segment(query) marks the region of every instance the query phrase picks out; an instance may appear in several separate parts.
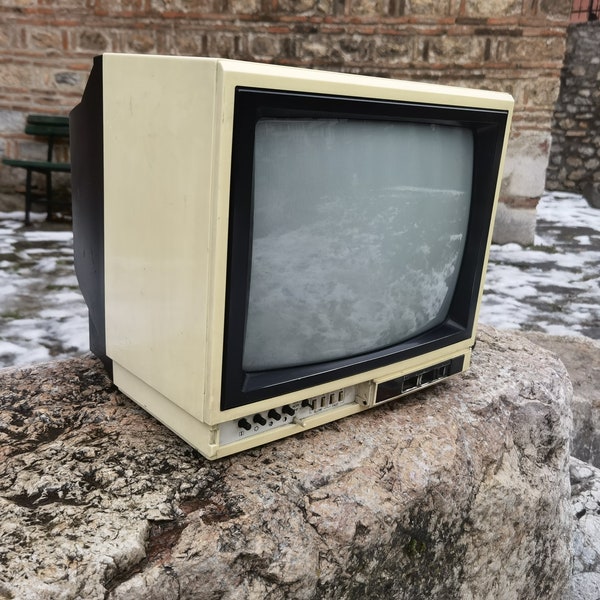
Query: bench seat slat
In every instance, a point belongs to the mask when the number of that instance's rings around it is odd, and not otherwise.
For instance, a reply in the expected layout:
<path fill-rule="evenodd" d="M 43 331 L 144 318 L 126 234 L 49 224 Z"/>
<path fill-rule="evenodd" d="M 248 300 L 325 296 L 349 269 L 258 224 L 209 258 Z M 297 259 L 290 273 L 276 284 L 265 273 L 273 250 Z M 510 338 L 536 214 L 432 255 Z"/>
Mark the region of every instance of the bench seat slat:
<path fill-rule="evenodd" d="M 69 137 L 69 131 L 68 126 L 61 125 L 41 124 L 27 124 L 25 128 L 25 133 L 34 136 L 42 136 Z"/>
<path fill-rule="evenodd" d="M 53 162 L 19 159 L 3 158 L 2 162 L 8 166 L 29 169 L 36 172 L 46 173 L 51 171 L 62 172 L 70 172 L 71 168 L 70 163 L 60 162 Z"/>
<path fill-rule="evenodd" d="M 68 127 L 69 123 L 69 117 L 65 116 L 49 115 L 40 115 L 32 114 L 27 117 L 27 123 L 31 124 L 54 125 L 59 126 Z"/>

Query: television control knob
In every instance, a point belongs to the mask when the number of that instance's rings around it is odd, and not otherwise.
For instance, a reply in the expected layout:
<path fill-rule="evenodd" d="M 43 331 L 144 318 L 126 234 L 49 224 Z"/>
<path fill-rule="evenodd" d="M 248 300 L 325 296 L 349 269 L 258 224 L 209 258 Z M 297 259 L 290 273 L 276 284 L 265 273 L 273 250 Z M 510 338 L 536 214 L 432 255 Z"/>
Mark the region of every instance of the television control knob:
<path fill-rule="evenodd" d="M 282 408 L 282 412 L 287 415 L 292 416 L 296 415 L 295 414 L 295 410 L 293 409 L 288 405 L 287 405 Z"/>
<path fill-rule="evenodd" d="M 277 410 L 271 409 L 268 413 L 268 417 L 274 420 L 279 421 L 281 418 L 281 414 L 276 411 Z"/>
<path fill-rule="evenodd" d="M 253 422 L 258 424 L 262 426 L 266 424 L 266 419 L 260 414 L 255 414 L 253 418 Z"/>
<path fill-rule="evenodd" d="M 251 429 L 252 427 L 252 425 L 244 418 L 243 418 L 238 421 L 238 427 L 247 431 Z"/>

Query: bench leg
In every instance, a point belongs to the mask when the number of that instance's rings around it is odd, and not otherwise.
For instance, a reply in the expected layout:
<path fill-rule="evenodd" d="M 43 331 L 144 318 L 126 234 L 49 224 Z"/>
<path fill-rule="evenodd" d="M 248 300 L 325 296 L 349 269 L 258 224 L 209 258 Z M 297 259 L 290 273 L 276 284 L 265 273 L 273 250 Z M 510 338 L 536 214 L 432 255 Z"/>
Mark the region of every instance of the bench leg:
<path fill-rule="evenodd" d="M 52 218 L 52 196 L 53 192 L 52 187 L 52 173 L 47 171 L 46 176 L 46 190 L 47 212 L 47 219 L 49 222 Z"/>
<path fill-rule="evenodd" d="M 32 204 L 32 169 L 27 169 L 26 179 L 25 202 L 25 225 L 31 225 L 30 215 Z"/>

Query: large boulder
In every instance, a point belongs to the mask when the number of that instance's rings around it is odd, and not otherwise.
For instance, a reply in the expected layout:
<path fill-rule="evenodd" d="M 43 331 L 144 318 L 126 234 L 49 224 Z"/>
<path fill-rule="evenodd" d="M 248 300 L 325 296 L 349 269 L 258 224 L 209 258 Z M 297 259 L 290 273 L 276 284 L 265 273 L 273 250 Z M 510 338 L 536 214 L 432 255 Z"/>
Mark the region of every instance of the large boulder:
<path fill-rule="evenodd" d="M 470 372 L 404 399 L 276 443 L 214 462 L 206 460 L 118 392 L 106 378 L 98 361 L 88 356 L 35 367 L 0 371 L 0 598 L 39 599 L 271 599 L 368 598 L 379 599 L 561 599 L 568 588 L 571 568 L 571 514 L 568 470 L 571 386 L 561 361 L 523 338 L 482 328 Z"/>
<path fill-rule="evenodd" d="M 572 490 L 573 520 L 573 574 L 571 600 L 598 600 L 600 592 L 600 470 L 589 464 L 572 457 L 570 467 Z"/>
<path fill-rule="evenodd" d="M 584 337 L 564 336 L 556 336 L 533 332 L 529 332 L 525 334 L 527 338 L 546 349 L 556 353 L 565 365 L 573 385 L 572 411 L 573 415 L 572 454 L 576 458 L 600 468 L 600 359 L 600 341 Z"/>

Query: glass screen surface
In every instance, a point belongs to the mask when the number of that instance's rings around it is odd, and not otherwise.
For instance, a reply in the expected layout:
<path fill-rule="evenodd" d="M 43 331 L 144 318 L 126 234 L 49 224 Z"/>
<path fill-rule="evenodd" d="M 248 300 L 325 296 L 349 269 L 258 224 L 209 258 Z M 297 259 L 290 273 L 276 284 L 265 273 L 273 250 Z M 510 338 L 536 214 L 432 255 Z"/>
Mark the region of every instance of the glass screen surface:
<path fill-rule="evenodd" d="M 448 312 L 463 256 L 469 216 L 473 163 L 473 134 L 468 128 L 399 122 L 360 120 L 271 118 L 258 120 L 255 131 L 252 247 L 249 294 L 242 367 L 248 372 L 311 364 L 354 356 L 400 343 L 442 322 Z"/>

